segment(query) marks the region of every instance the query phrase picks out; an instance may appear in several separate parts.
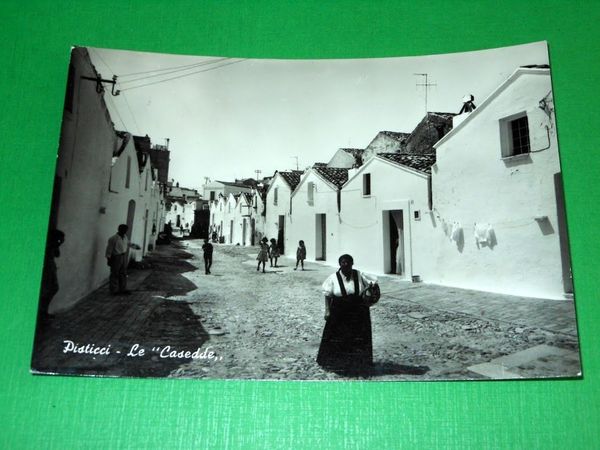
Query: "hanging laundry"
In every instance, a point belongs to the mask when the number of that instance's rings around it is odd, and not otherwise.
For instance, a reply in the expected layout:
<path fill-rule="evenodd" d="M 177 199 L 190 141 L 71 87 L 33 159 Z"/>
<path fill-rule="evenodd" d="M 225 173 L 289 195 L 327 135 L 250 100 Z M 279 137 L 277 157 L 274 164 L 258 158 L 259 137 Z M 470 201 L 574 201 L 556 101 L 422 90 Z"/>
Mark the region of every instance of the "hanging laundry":
<path fill-rule="evenodd" d="M 462 233 L 462 228 L 459 222 L 454 222 L 452 226 L 452 227 L 450 235 L 450 239 L 458 243 Z"/>
<path fill-rule="evenodd" d="M 490 233 L 491 225 L 484 223 L 475 223 L 474 228 L 474 232 L 475 240 L 478 245 L 489 245 L 491 236 Z"/>

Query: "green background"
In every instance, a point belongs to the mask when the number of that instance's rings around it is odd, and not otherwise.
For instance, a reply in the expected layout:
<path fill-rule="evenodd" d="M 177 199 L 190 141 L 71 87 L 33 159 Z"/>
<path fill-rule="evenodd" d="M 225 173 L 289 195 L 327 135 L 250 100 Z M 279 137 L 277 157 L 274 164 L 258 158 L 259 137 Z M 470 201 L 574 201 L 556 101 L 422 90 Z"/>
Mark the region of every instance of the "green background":
<path fill-rule="evenodd" d="M 600 61 L 600 2 L 514 1 L 453 2 L 343 1 L 110 1 L 91 2 L 39 1 L 3 1 L 0 86 L 1 118 L 0 203 L 4 217 L 0 241 L 3 257 L 0 278 L 0 448 L 527 448 L 599 448 L 599 341 L 598 212 L 598 116 Z M 70 45 L 175 53 L 248 57 L 316 58 L 377 57 L 457 52 L 518 44 L 541 40 L 549 42 L 568 217 L 584 373 L 583 380 L 504 382 L 272 382 L 69 378 L 32 376 L 28 373 L 45 235 L 62 110 Z"/>

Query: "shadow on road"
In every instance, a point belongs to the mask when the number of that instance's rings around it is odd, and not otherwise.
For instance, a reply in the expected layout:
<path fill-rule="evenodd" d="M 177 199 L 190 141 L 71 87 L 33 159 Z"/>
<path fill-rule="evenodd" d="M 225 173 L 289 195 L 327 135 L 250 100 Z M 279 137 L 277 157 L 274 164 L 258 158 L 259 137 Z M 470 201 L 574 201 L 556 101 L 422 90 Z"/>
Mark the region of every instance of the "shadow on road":
<path fill-rule="evenodd" d="M 372 367 L 358 369 L 339 371 L 334 371 L 339 375 L 347 377 L 357 377 L 370 378 L 389 375 L 413 375 L 417 376 L 424 375 L 431 369 L 426 366 L 415 366 L 403 365 L 391 362 L 375 362 Z"/>
<path fill-rule="evenodd" d="M 163 356 L 169 353 L 160 351 L 167 347 L 172 350 L 193 352 L 208 340 L 209 336 L 187 302 L 172 301 L 165 298 L 174 295 L 183 295 L 197 287 L 181 274 L 196 269 L 185 260 L 193 256 L 173 246 L 159 250 L 145 261 L 151 265 L 151 273 L 127 296 L 111 296 L 106 285 L 88 295 L 69 310 L 59 313 L 49 320 L 38 323 L 31 366 L 34 373 L 77 375 L 145 377 L 165 377 L 187 360 Z M 102 353 L 93 351 L 101 347 L 109 350 Z M 77 349 L 67 351 L 69 341 Z"/>

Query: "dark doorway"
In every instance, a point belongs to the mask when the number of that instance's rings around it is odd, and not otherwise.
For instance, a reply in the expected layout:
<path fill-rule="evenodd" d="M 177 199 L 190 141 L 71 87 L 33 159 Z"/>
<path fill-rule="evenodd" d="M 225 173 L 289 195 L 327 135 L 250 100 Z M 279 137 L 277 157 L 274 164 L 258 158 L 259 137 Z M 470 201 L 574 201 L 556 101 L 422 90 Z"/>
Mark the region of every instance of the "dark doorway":
<path fill-rule="evenodd" d="M 126 223 L 128 227 L 127 236 L 130 242 L 132 241 L 132 234 L 135 216 L 135 214 L 136 204 L 134 200 L 130 200 L 128 204 L 127 221 Z"/>
<path fill-rule="evenodd" d="M 389 213 L 389 233 L 387 245 L 389 246 L 390 261 L 389 265 L 391 274 L 405 275 L 404 242 L 404 229 L 403 210 L 391 210 Z"/>
<path fill-rule="evenodd" d="M 277 244 L 281 255 L 285 255 L 284 242 L 284 232 L 285 216 L 283 215 L 279 215 L 278 226 L 278 231 Z"/>
<path fill-rule="evenodd" d="M 315 260 L 326 260 L 326 214 L 316 214 L 315 231 Z"/>

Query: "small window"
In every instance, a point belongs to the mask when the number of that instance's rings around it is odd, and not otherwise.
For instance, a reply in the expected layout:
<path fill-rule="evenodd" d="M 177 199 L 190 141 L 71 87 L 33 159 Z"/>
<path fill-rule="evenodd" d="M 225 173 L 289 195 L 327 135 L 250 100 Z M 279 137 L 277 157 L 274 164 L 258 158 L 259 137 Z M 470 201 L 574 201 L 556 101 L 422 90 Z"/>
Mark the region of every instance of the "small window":
<path fill-rule="evenodd" d="M 278 203 L 278 188 L 274 188 L 274 197 L 273 204 L 276 206 Z"/>
<path fill-rule="evenodd" d="M 514 120 L 510 122 L 511 129 L 512 147 L 512 155 L 517 155 L 531 152 L 530 151 L 530 146 L 529 135 L 528 122 L 527 115 L 518 119 Z"/>
<path fill-rule="evenodd" d="M 371 175 L 372 174 L 368 173 L 363 175 L 363 195 L 366 196 L 371 195 Z"/>
<path fill-rule="evenodd" d="M 418 221 L 419 220 L 421 219 L 420 210 L 415 210 L 414 213 L 414 220 Z"/>
<path fill-rule="evenodd" d="M 530 153 L 530 139 L 529 134 L 528 119 L 526 113 L 521 113 L 501 120 L 500 124 L 502 155 L 503 158 L 506 158 Z"/>
<path fill-rule="evenodd" d="M 215 199 L 215 191 L 210 191 L 210 201 L 216 200 Z"/>
<path fill-rule="evenodd" d="M 315 186 L 313 182 L 308 182 L 307 189 L 308 187 L 307 201 L 310 206 L 314 205 L 314 190 Z"/>

